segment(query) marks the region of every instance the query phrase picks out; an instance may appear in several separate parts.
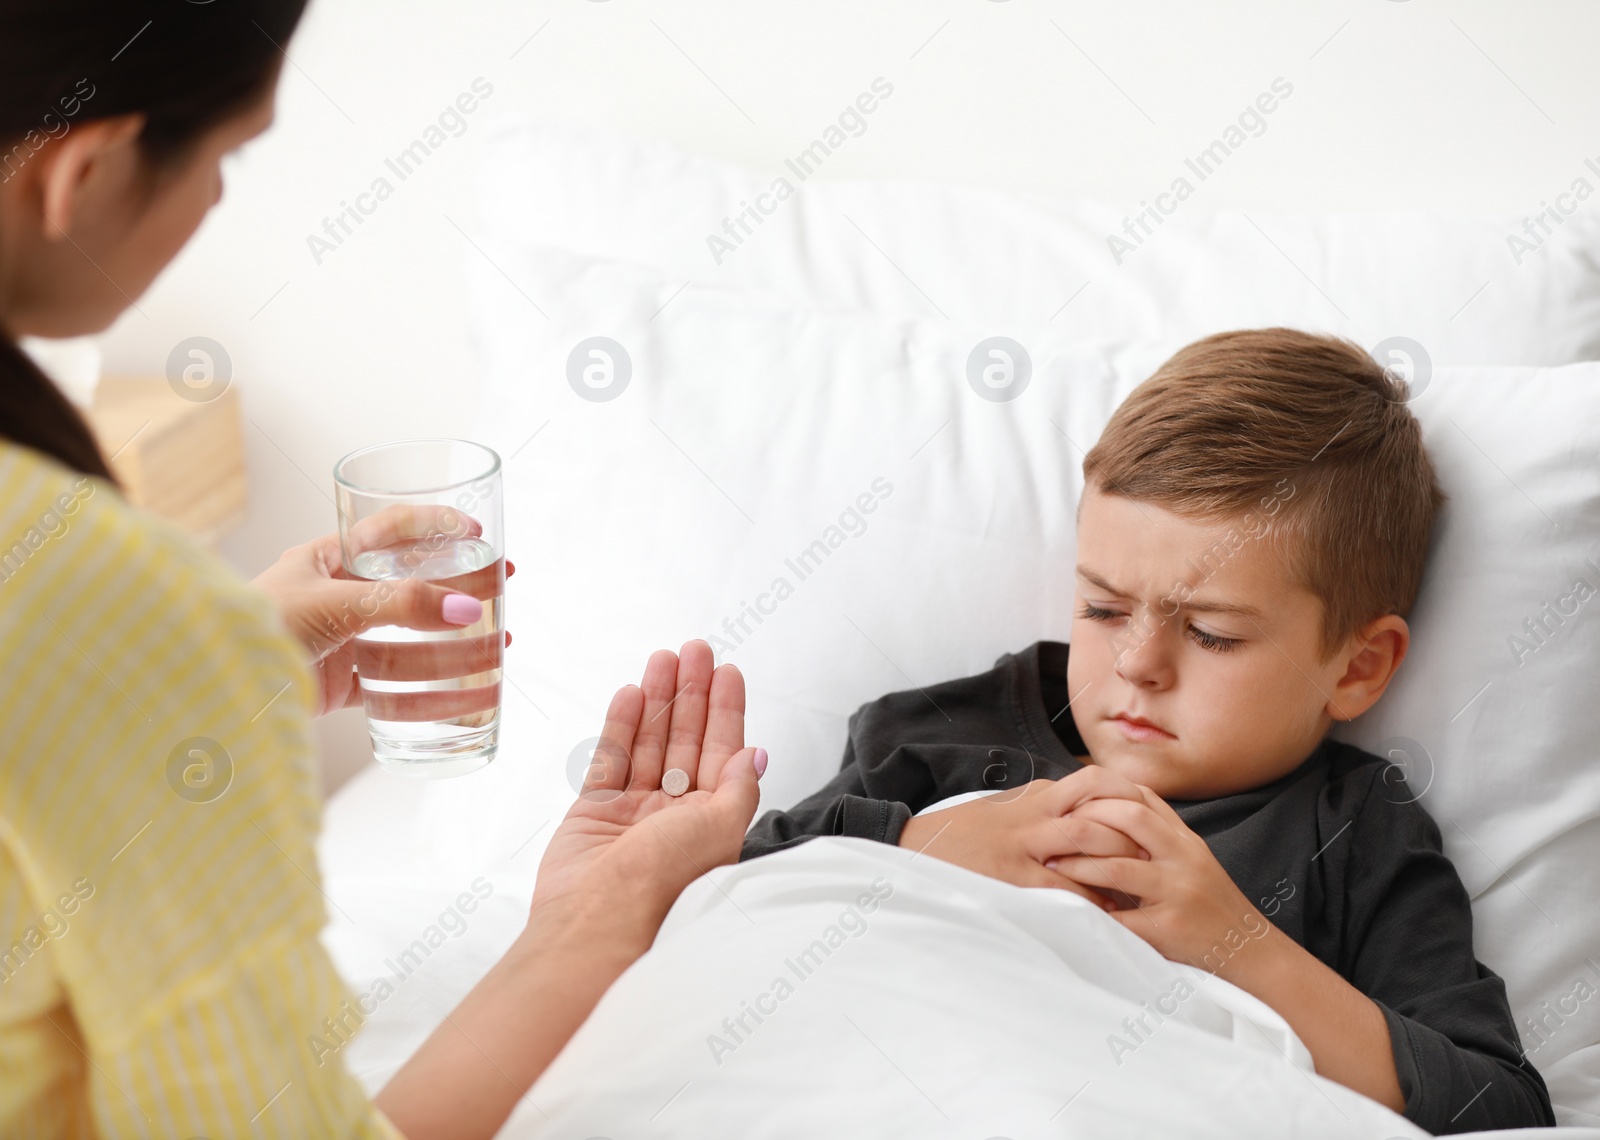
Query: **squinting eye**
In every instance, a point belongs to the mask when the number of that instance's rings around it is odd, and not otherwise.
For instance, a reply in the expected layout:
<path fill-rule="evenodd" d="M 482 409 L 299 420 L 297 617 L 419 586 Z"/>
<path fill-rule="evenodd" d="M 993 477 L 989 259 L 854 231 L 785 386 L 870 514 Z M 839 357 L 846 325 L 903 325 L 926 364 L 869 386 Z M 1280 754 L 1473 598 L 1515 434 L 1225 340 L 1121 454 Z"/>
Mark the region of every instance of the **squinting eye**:
<path fill-rule="evenodd" d="M 1215 652 L 1228 652 L 1239 646 L 1242 642 L 1238 639 L 1224 638 L 1191 625 L 1189 632 L 1198 645 L 1206 649 Z"/>
<path fill-rule="evenodd" d="M 1085 602 L 1078 615 L 1088 620 L 1099 621 L 1109 621 L 1124 616 L 1118 612 L 1098 607 Z"/>

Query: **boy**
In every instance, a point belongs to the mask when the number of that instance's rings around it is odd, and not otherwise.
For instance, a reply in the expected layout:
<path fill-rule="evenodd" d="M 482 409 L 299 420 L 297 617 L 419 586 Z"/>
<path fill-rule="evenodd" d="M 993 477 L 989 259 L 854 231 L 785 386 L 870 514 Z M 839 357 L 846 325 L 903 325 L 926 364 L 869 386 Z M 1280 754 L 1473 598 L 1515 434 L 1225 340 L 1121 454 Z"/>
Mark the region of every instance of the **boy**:
<path fill-rule="evenodd" d="M 832 833 L 895 843 L 1025 886 L 1056 886 L 1088 897 L 1170 959 L 1201 966 L 1252 993 L 1285 1016 L 1312 1053 L 1318 1072 L 1387 1105 L 1433 1133 L 1555 1123 L 1543 1080 L 1522 1055 L 1501 979 L 1474 959 L 1468 894 L 1441 849 L 1440 831 L 1387 761 L 1326 736 L 1331 724 L 1359 716 L 1380 698 L 1409 648 L 1408 614 L 1422 577 L 1433 519 L 1443 497 L 1401 384 L 1350 342 L 1279 328 L 1216 334 L 1182 349 L 1125 400 L 1084 462 L 1085 490 L 1079 508 L 1075 614 L 1070 645 L 1040 642 L 977 676 L 884 697 L 853 714 L 841 773 L 788 812 L 769 812 L 748 833 L 743 859 Z M 913 813 L 950 795 L 1005 789 L 914 819 Z"/>

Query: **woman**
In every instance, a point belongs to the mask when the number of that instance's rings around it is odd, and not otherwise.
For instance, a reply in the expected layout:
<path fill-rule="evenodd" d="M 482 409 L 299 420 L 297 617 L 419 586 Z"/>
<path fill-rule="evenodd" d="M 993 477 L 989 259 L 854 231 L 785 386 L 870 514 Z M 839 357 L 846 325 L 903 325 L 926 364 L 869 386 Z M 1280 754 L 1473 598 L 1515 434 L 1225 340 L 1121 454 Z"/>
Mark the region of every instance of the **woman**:
<path fill-rule="evenodd" d="M 104 329 L 177 252 L 221 194 L 219 160 L 270 124 L 280 62 L 305 0 L 156 1 L 131 8 L 104 0 L 12 0 L 0 8 L 0 687 L 0 1136 L 491 1136 L 616 977 L 646 949 L 679 891 L 705 869 L 734 860 L 755 807 L 765 752 L 743 748 L 743 681 L 730 665 L 714 671 L 704 642 L 652 656 L 641 686 L 621 689 L 610 704 L 592 782 L 554 834 L 541 865 L 526 931 L 372 1103 L 338 1060 L 306 1043 L 351 998 L 317 939 L 327 917 L 314 862 L 318 815 L 308 718 L 359 701 L 347 648 L 325 644 L 328 621 L 369 587 L 341 578 L 335 536 L 290 551 L 251 587 L 173 529 L 128 509 L 82 418 L 15 346 L 18 335 L 77 335 Z M 370 622 L 443 630 L 445 589 L 413 580 L 384 601 Z M 689 771 L 694 789 L 675 801 L 659 789 L 664 765 Z"/>

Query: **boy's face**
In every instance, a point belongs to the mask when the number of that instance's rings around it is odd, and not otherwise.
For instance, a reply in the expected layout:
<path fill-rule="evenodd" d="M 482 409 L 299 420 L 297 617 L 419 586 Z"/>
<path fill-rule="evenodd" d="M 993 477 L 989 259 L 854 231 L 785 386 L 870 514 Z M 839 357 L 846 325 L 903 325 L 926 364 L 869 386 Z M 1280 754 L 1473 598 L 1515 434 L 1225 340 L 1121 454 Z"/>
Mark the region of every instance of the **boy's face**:
<path fill-rule="evenodd" d="M 1353 653 L 1343 649 L 1326 662 L 1319 661 L 1322 603 L 1294 579 L 1280 552 L 1262 536 L 1260 517 L 1205 523 L 1181 517 L 1155 505 L 1088 488 L 1079 513 L 1075 612 L 1068 669 L 1072 715 L 1094 762 L 1170 799 L 1211 798 L 1261 786 L 1291 771 L 1309 755 L 1334 720 L 1356 715 L 1377 699 L 1382 685 L 1367 698 L 1349 691 L 1347 672 Z M 1150 722 L 1155 728 L 1133 725 L 1126 718 Z"/>

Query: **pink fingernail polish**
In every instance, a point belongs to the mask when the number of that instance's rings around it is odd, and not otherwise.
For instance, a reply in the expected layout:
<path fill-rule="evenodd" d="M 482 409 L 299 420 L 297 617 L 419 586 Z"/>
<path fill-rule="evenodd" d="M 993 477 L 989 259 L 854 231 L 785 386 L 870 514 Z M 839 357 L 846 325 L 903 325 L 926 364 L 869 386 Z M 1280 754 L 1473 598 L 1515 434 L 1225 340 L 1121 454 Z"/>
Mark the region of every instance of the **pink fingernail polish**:
<path fill-rule="evenodd" d="M 442 615 L 444 620 L 459 625 L 470 624 L 480 619 L 483 609 L 482 603 L 477 599 L 467 594 L 450 594 L 443 600 Z"/>
<path fill-rule="evenodd" d="M 764 774 L 768 764 L 768 752 L 763 748 L 757 748 L 754 755 L 753 762 L 755 771 L 759 777 Z"/>

